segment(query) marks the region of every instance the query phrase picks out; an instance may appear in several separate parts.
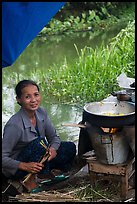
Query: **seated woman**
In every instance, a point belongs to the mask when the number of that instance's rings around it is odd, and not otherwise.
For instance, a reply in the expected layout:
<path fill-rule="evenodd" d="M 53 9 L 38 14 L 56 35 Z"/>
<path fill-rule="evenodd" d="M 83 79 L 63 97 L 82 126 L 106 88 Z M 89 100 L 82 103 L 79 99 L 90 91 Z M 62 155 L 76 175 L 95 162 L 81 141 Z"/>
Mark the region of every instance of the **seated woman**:
<path fill-rule="evenodd" d="M 20 110 L 11 117 L 4 127 L 2 143 L 2 172 L 6 177 L 11 179 L 20 180 L 24 178 L 28 173 L 32 173 L 37 174 L 41 179 L 41 175 L 45 176 L 49 174 L 53 169 L 57 169 L 65 172 L 70 170 L 74 159 L 76 154 L 76 147 L 74 143 L 70 141 L 61 141 L 45 109 L 40 106 L 41 100 L 41 96 L 38 85 L 34 81 L 30 80 L 21 80 L 16 86 L 15 90 L 17 103 L 21 106 Z M 49 155 L 48 159 L 44 164 L 40 162 L 41 159 L 46 152 L 45 146 L 49 148 Z M 44 145 L 40 144 L 44 143 Z"/>

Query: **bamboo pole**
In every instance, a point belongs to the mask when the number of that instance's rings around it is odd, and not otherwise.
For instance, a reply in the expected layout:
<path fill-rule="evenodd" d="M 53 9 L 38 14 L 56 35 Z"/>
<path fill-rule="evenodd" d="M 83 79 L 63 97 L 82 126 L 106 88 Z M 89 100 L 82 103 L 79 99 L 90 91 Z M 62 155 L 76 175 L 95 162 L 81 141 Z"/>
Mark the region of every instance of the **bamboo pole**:
<path fill-rule="evenodd" d="M 42 159 L 40 162 L 40 163 L 44 163 L 48 158 L 50 155 L 51 154 L 47 153 L 46 154 Z M 22 182 L 23 182 L 23 184 L 29 180 L 29 179 L 32 175 L 33 174 L 35 173 L 29 173 L 26 177 Z"/>
<path fill-rule="evenodd" d="M 49 151 L 49 147 L 47 147 L 41 140 L 40 144 L 46 149 L 46 154 L 45 154 L 40 162 L 40 163 L 44 163 L 49 157 L 50 156 Z M 25 179 L 22 181 L 23 184 L 29 180 L 29 178 L 35 173 L 28 173 L 30 174 L 26 175 Z"/>
<path fill-rule="evenodd" d="M 66 126 L 75 127 L 86 128 L 86 125 L 82 124 L 77 124 L 71 123 L 73 124 L 62 124 L 62 126 Z"/>

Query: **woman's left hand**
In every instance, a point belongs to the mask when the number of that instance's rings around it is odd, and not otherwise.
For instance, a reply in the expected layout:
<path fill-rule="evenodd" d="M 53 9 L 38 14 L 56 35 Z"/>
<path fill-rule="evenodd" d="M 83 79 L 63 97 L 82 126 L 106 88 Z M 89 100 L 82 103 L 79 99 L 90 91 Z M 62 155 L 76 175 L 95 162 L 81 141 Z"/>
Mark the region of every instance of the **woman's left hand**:
<path fill-rule="evenodd" d="M 48 161 L 49 161 L 56 157 L 57 153 L 55 149 L 52 147 L 49 148 L 49 153 L 50 155 L 48 159 Z"/>

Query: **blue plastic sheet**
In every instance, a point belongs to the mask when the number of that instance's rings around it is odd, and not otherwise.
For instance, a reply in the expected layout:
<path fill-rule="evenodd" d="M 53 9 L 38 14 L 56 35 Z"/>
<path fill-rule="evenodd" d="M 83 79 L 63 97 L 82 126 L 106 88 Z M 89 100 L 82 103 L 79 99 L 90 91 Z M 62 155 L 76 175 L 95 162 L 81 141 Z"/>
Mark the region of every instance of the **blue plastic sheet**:
<path fill-rule="evenodd" d="M 43 28 L 51 19 L 62 7 L 67 2 L 2 2 L 2 67 L 6 67 L 12 65 L 19 56 L 23 51 L 37 35 Z"/>

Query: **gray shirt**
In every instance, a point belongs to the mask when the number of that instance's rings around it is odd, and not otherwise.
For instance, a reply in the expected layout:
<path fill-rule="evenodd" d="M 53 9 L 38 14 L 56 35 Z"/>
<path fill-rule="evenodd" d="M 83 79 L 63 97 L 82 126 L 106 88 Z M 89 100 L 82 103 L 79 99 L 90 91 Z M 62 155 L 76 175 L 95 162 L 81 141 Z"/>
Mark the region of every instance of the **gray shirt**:
<path fill-rule="evenodd" d="M 17 170 L 19 165 L 19 161 L 16 160 L 16 159 L 18 155 L 21 151 L 28 143 L 37 138 L 37 132 L 34 127 L 31 123 L 25 111 L 24 111 L 22 107 L 17 113 L 12 116 L 6 124 L 4 128 L 3 134 L 2 145 L 2 172 L 8 177 L 15 174 Z M 40 135 L 43 138 L 47 137 L 46 138 L 51 147 L 53 147 L 57 150 L 59 148 L 61 141 L 59 137 L 56 133 L 56 131 L 51 122 L 45 109 L 41 107 L 39 107 L 36 112 L 36 115 L 37 125 Z"/>

